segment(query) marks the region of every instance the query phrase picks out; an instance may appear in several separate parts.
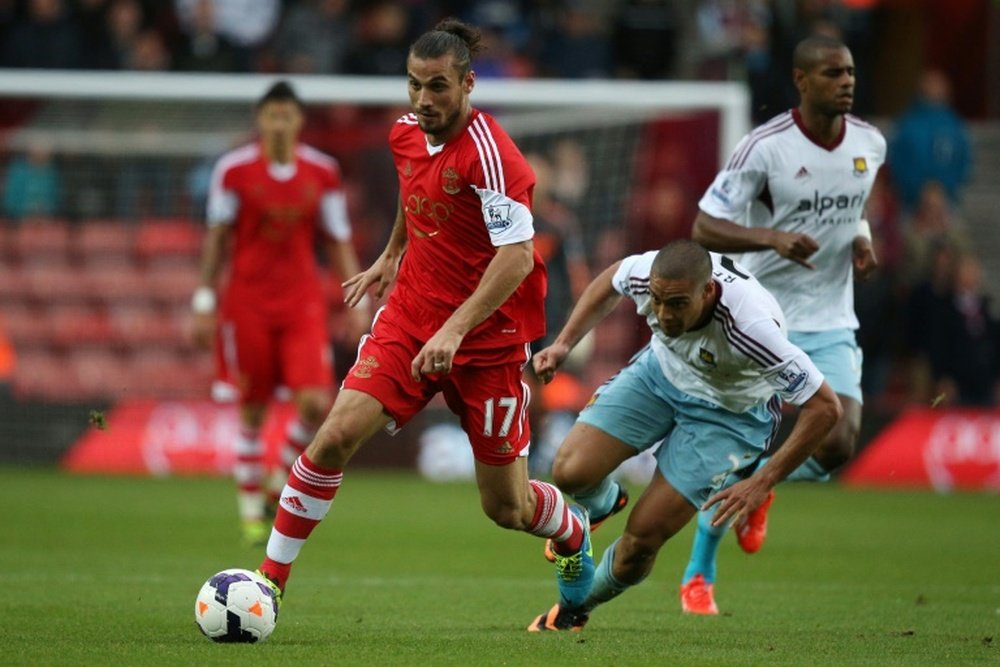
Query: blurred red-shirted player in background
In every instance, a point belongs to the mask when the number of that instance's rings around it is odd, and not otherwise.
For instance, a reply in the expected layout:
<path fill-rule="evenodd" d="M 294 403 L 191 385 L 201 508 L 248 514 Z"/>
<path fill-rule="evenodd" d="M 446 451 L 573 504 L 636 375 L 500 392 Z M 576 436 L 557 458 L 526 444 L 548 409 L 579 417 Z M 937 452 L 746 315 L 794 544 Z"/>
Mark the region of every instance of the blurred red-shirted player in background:
<path fill-rule="evenodd" d="M 395 286 L 385 306 L 378 313 L 330 413 L 316 437 L 294 465 L 282 495 L 261 572 L 271 580 L 279 594 L 306 538 L 326 514 L 341 483 L 343 469 L 354 452 L 380 428 L 399 429 L 440 391 L 472 442 L 482 508 L 500 526 L 554 539 L 557 550 L 579 557 L 587 540 L 585 522 L 572 512 L 555 486 L 528 478 L 526 455 L 530 437 L 527 415 L 529 395 L 521 373 L 529 357 L 529 342 L 544 335 L 545 268 L 533 247 L 532 193 L 535 176 L 514 143 L 492 117 L 471 107 L 469 96 L 476 80 L 470 64 L 480 38 L 474 28 L 449 18 L 413 42 L 407 61 L 408 89 L 412 112 L 399 119 L 389 135 L 400 187 L 399 209 L 387 247 L 372 266 L 345 283 L 347 303 L 358 304 L 372 285 L 378 297 L 395 279 Z M 576 577 L 571 562 L 563 571 L 568 587 Z"/>
<path fill-rule="evenodd" d="M 197 343 L 208 346 L 215 342 L 218 375 L 236 386 L 240 408 L 240 431 L 235 446 L 236 462 L 234 468 L 244 541 L 263 545 L 269 528 L 265 521 L 264 448 L 260 433 L 267 405 L 278 385 L 291 389 L 298 417 L 290 423 L 281 456 L 288 468 L 311 440 L 332 403 L 333 372 L 327 310 L 316 254 L 317 237 L 321 238 L 330 265 L 341 279 L 359 272 L 359 262 L 350 240 L 351 230 L 337 161 L 297 141 L 304 119 L 302 103 L 288 82 L 276 82 L 257 103 L 256 116 L 259 141 L 226 153 L 213 170 L 207 209 L 208 231 L 203 245 L 200 285 L 191 301 L 195 316 L 194 332 Z M 370 310 L 366 304 L 350 310 L 345 337 L 357 341 L 370 324 Z M 230 245 L 231 251 L 230 273 L 217 314 L 214 286 Z"/>

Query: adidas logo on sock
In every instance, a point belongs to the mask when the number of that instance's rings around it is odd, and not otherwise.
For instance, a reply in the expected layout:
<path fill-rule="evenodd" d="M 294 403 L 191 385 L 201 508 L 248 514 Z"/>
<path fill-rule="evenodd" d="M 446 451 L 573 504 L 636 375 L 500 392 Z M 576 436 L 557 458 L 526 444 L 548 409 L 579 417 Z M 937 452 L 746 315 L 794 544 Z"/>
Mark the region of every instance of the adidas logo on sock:
<path fill-rule="evenodd" d="M 309 512 L 298 496 L 288 496 L 281 499 L 281 504 L 293 511 L 303 514 Z"/>

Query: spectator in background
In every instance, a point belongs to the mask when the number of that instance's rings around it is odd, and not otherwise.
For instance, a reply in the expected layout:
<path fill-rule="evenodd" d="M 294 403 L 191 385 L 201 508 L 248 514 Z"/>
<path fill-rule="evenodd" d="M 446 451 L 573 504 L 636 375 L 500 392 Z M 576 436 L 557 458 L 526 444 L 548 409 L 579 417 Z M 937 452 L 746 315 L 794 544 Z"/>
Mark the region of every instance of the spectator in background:
<path fill-rule="evenodd" d="M 559 78 L 608 78 L 612 71 L 612 54 L 608 36 L 605 30 L 605 9 L 597 3 L 589 3 L 584 0 L 564 0 L 551 9 L 547 15 L 543 11 L 541 31 L 537 36 L 539 43 L 538 61 L 540 71 L 543 76 Z"/>
<path fill-rule="evenodd" d="M 237 70 L 239 63 L 239 54 L 231 42 L 217 31 L 214 13 L 214 4 L 212 0 L 197 0 L 190 20 L 180 39 L 175 52 L 174 65 L 175 69 L 182 71 L 209 72 L 232 72 Z"/>
<path fill-rule="evenodd" d="M 896 121 L 889 149 L 890 166 L 896 190 L 905 208 L 911 209 L 917 205 L 923 188 L 930 181 L 940 182 L 952 205 L 959 202 L 961 188 L 969 176 L 972 160 L 969 136 L 964 120 L 951 108 L 951 85 L 945 74 L 939 70 L 928 70 L 922 75 L 918 97 Z"/>
<path fill-rule="evenodd" d="M 634 215 L 629 222 L 632 240 L 630 250 L 638 251 L 643 248 L 662 247 L 671 241 L 681 238 L 687 238 L 690 234 L 695 211 L 694 201 L 679 180 L 669 175 L 663 175 L 650 184 L 643 187 L 633 207 Z"/>
<path fill-rule="evenodd" d="M 482 0 L 463 12 L 472 23 L 482 26 L 482 53 L 477 62 L 476 70 L 478 79 L 491 78 L 507 78 L 530 77 L 536 75 L 536 65 L 532 59 L 526 55 L 530 39 L 530 26 L 517 2 L 510 0 Z"/>
<path fill-rule="evenodd" d="M 86 7 L 77 11 L 82 13 L 82 24 L 86 47 L 86 66 L 97 70 L 113 70 L 128 69 L 127 60 L 142 29 L 145 21 L 144 9 L 138 0 L 85 0 Z"/>
<path fill-rule="evenodd" d="M 536 351 L 550 344 L 590 280 L 590 272 L 587 263 L 579 224 L 573 212 L 552 196 L 553 173 L 552 163 L 543 154 L 529 153 L 524 156 L 535 174 L 536 181 L 533 197 L 534 225 L 535 229 L 534 246 L 546 267 L 548 275 L 548 287 L 545 300 L 546 337 L 534 343 L 531 348 Z M 557 433 L 558 437 L 550 437 L 556 432 L 548 428 L 550 408 L 558 412 L 574 412 L 567 425 L 571 425 L 577 411 L 586 399 L 579 380 L 574 373 L 561 374 L 559 383 L 543 385 L 536 382 L 532 374 L 527 375 L 533 380 L 529 418 L 538 441 L 529 454 L 529 464 L 535 474 L 548 475 L 554 454 L 565 433 Z"/>
<path fill-rule="evenodd" d="M 396 2 L 382 1 L 365 6 L 355 24 L 354 44 L 345 58 L 345 71 L 350 74 L 367 75 L 390 75 L 397 76 L 405 71 L 405 65 L 409 46 L 410 18 L 405 8 Z"/>
<path fill-rule="evenodd" d="M 69 10 L 64 0 L 30 0 L 27 4 L 27 15 L 11 25 L 5 40 L 0 60 L 3 67 L 26 68 L 69 69 L 80 67 L 83 63 L 82 38 L 79 26 L 71 18 Z"/>
<path fill-rule="evenodd" d="M 937 245 L 935 272 L 928 284 L 915 291 L 911 304 L 911 330 L 920 334 L 914 340 L 919 363 L 929 372 L 930 394 L 946 404 L 987 407 L 997 405 L 998 378 L 1000 374 L 1000 324 L 990 311 L 988 298 L 983 292 L 981 263 L 973 253 L 956 253 L 954 248 L 946 242 Z"/>
<path fill-rule="evenodd" d="M 136 35 L 127 52 L 123 64 L 125 69 L 136 71 L 157 72 L 169 70 L 171 63 L 171 54 L 159 32 L 154 29 L 144 29 Z"/>
<path fill-rule="evenodd" d="M 448 5 L 455 5 L 454 12 L 459 12 L 471 22 L 481 27 L 483 39 L 483 50 L 476 66 L 476 75 L 479 79 L 490 78 L 535 77 L 537 65 L 529 55 L 531 40 L 531 26 L 529 12 L 525 11 L 528 3 L 515 0 L 479 0 L 473 3 L 439 3 L 439 9 L 445 12 L 451 11 Z"/>
<path fill-rule="evenodd" d="M 904 250 L 897 202 L 893 196 L 886 172 L 880 170 L 873 184 L 866 207 L 866 215 L 873 233 L 873 247 L 881 268 L 868 280 L 854 282 L 855 309 L 859 322 L 857 341 L 864 352 L 862 364 L 862 388 L 865 396 L 874 400 L 884 397 L 897 352 L 902 349 L 906 327 L 900 290 L 902 285 L 901 272 Z"/>
<path fill-rule="evenodd" d="M 237 57 L 237 71 L 252 71 L 256 70 L 257 52 L 271 36 L 276 28 L 281 16 L 281 0 L 210 0 L 216 33 L 227 39 L 233 44 Z M 201 0 L 174 0 L 175 11 L 182 31 L 190 33 L 195 21 L 197 7 Z"/>
<path fill-rule="evenodd" d="M 902 264 L 904 281 L 911 285 L 917 283 L 930 273 L 933 266 L 935 246 L 942 239 L 961 251 L 968 249 L 970 244 L 964 225 L 955 215 L 953 208 L 942 185 L 935 181 L 929 181 L 923 185 L 915 208 L 906 220 L 903 241 L 904 260 Z"/>
<path fill-rule="evenodd" d="M 567 137 L 558 141 L 552 148 L 551 157 L 553 169 L 552 196 L 579 215 L 591 182 L 590 163 L 583 146 L 577 139 Z"/>
<path fill-rule="evenodd" d="M 627 0 L 618 10 L 614 22 L 613 46 L 617 76 L 627 78 L 654 79 L 667 79 L 673 74 L 678 27 L 678 11 L 674 3 L 667 0 Z"/>
<path fill-rule="evenodd" d="M 953 279 L 959 256 L 964 252 L 954 240 L 945 235 L 938 235 L 928 242 L 927 254 L 924 263 L 920 265 L 921 272 L 915 275 L 904 299 L 905 324 L 904 328 L 906 360 L 909 373 L 908 398 L 910 402 L 925 404 L 935 396 L 930 360 L 930 351 L 939 337 L 936 329 L 944 319 L 953 286 Z"/>
<path fill-rule="evenodd" d="M 110 69 L 105 62 L 105 49 L 109 41 L 106 23 L 108 12 L 109 0 L 76 0 L 74 10 L 76 21 L 81 33 L 82 50 L 84 55 L 81 67 L 88 69 Z"/>
<path fill-rule="evenodd" d="M 9 163 L 3 186 L 3 215 L 14 220 L 38 216 L 42 217 L 54 215 L 60 210 L 61 188 L 60 177 L 53 156 L 51 147 L 44 143 L 36 142 L 29 146 L 23 155 L 15 158 Z"/>
<path fill-rule="evenodd" d="M 352 25 L 348 0 L 305 0 L 289 9 L 276 34 L 273 47 L 273 54 L 281 71 L 294 73 L 333 74 L 343 71 L 345 58 L 350 38 Z"/>

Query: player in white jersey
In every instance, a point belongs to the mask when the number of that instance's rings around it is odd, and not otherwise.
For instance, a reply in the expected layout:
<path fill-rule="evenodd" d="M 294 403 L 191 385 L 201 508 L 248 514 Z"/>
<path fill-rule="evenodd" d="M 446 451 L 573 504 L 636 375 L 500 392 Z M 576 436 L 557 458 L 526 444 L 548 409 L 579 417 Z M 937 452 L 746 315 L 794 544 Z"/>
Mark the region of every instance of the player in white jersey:
<path fill-rule="evenodd" d="M 677 532 L 701 509 L 712 509 L 714 524 L 721 525 L 758 506 L 776 483 L 805 461 L 841 415 L 840 401 L 807 355 L 787 339 L 783 312 L 773 297 L 742 267 L 723 255 L 711 254 L 694 241 L 679 240 L 655 252 L 631 256 L 609 267 L 588 286 L 553 344 L 536 354 L 532 362 L 537 375 L 547 383 L 579 340 L 627 295 L 652 329 L 652 340 L 630 363 L 600 389 L 581 414 L 556 455 L 552 475 L 558 487 L 597 515 L 607 512 L 616 499 L 616 486 L 607 476 L 625 460 L 662 442 L 656 452 L 657 468 L 650 483 L 630 513 L 623 535 L 606 550 L 596 570 L 581 569 L 580 578 L 593 578 L 585 602 L 572 608 L 562 602 L 532 621 L 529 631 L 580 629 L 593 609 L 646 578 L 663 543 Z M 781 448 L 762 466 L 761 459 L 777 429 L 782 399 L 801 407 L 800 417 Z"/>
<path fill-rule="evenodd" d="M 869 227 L 863 216 L 865 204 L 886 154 L 886 142 L 879 130 L 850 114 L 855 81 L 852 53 L 839 40 L 813 35 L 798 44 L 793 56 L 793 78 L 800 95 L 800 104 L 744 136 L 699 203 L 700 211 L 694 223 L 693 238 L 713 251 L 745 253 L 738 258 L 778 300 L 787 317 L 790 340 L 807 352 L 837 393 L 845 414 L 816 452 L 790 479 L 827 480 L 830 472 L 851 458 L 861 422 L 861 351 L 854 337 L 858 324 L 853 305 L 853 278 L 866 279 L 877 264 Z M 717 613 L 713 597 L 717 549 L 725 528 L 711 528 L 709 518 L 701 516 L 688 568 L 681 587 L 682 609 L 694 613 Z M 753 554 L 763 543 L 772 493 L 764 503 L 734 526 L 742 549 Z"/>

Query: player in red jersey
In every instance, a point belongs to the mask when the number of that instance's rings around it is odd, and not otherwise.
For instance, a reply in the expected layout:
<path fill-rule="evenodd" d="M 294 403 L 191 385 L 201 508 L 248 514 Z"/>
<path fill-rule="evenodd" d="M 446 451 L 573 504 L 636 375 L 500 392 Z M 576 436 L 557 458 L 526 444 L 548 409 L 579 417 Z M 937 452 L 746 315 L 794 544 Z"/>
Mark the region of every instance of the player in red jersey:
<path fill-rule="evenodd" d="M 470 64 L 480 36 L 472 27 L 449 18 L 413 42 L 407 60 L 408 90 L 413 112 L 400 118 L 389 134 L 399 181 L 400 199 L 396 220 L 385 250 L 370 268 L 345 282 L 346 300 L 352 306 L 362 301 L 370 286 L 379 298 L 392 282 L 396 285 L 360 347 L 358 357 L 319 433 L 295 464 L 283 493 L 261 571 L 281 590 L 306 538 L 327 512 L 341 482 L 343 469 L 354 452 L 380 428 L 399 429 L 440 391 L 472 442 L 481 504 L 487 516 L 502 527 L 553 538 L 562 561 L 556 563 L 560 589 L 571 599 L 585 595 L 593 565 L 586 522 L 551 484 L 528 479 L 527 454 L 530 437 L 527 415 L 529 393 L 521 372 L 529 358 L 528 343 L 544 334 L 545 268 L 534 249 L 531 204 L 534 176 L 518 148 L 492 117 L 471 107 L 469 96 L 476 80 Z"/>
<path fill-rule="evenodd" d="M 312 439 L 332 401 L 332 363 L 327 322 L 328 313 L 315 257 L 317 234 L 321 237 L 331 266 L 341 278 L 357 274 L 360 265 L 350 240 L 351 232 L 337 161 L 296 140 L 304 120 L 302 104 L 288 82 L 276 82 L 257 103 L 256 119 L 260 140 L 229 152 L 219 160 L 213 171 L 207 211 L 208 232 L 204 242 L 201 264 L 201 283 L 193 297 L 195 341 L 207 347 L 215 343 L 218 373 L 237 388 L 241 429 L 235 444 L 236 461 L 234 468 L 244 540 L 261 545 L 266 539 L 263 443 L 259 435 L 268 402 L 277 386 L 284 385 L 291 389 L 298 416 L 289 426 L 282 456 L 289 466 Z M 357 340 L 370 325 L 369 309 L 353 308 L 348 320 L 348 337 Z M 215 284 L 229 246 L 232 250 L 230 274 L 216 315 Z"/>

